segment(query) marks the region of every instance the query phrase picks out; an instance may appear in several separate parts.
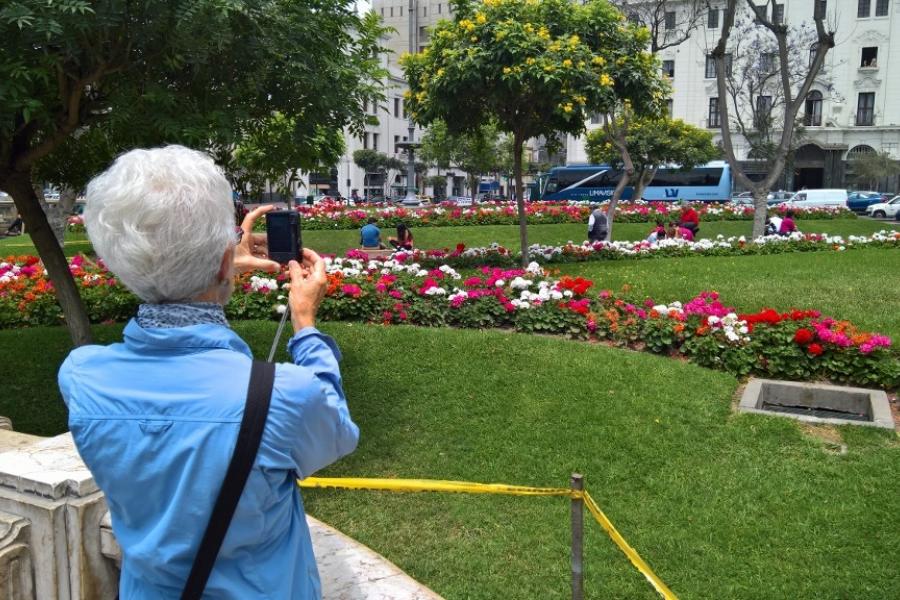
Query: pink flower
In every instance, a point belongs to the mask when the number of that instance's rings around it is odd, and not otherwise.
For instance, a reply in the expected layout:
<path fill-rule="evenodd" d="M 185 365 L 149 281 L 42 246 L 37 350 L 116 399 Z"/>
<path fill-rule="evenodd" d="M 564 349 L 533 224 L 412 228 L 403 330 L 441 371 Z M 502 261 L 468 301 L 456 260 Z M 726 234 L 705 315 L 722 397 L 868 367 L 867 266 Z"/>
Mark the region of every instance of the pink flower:
<path fill-rule="evenodd" d="M 346 295 L 351 297 L 356 298 L 360 296 L 362 292 L 361 288 L 357 285 L 353 284 L 344 284 L 341 288 L 342 293 Z"/>
<path fill-rule="evenodd" d="M 401 291 L 397 290 L 392 290 L 387 294 L 393 298 L 398 299 L 402 299 L 403 295 Z"/>

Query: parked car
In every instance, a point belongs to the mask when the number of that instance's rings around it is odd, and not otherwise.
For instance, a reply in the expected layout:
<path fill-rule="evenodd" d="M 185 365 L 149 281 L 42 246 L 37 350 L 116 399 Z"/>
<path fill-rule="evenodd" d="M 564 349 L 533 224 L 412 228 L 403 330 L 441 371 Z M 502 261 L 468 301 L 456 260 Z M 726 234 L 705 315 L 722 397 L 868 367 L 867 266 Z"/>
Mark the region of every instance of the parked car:
<path fill-rule="evenodd" d="M 870 205 L 887 201 L 880 192 L 868 191 L 856 191 L 848 194 L 847 208 L 858 213 L 865 213 L 867 207 Z"/>
<path fill-rule="evenodd" d="M 472 197 L 464 196 L 452 196 L 447 199 L 447 201 L 456 205 L 460 207 L 469 207 L 473 205 L 473 201 Z"/>
<path fill-rule="evenodd" d="M 767 205 L 775 205 L 783 203 L 789 201 L 794 196 L 794 192 L 790 192 L 782 190 L 778 190 L 780 191 L 770 192 L 767 196 Z"/>
<path fill-rule="evenodd" d="M 848 195 L 846 190 L 838 189 L 813 189 L 809 190 L 803 190 L 795 193 L 786 203 L 791 206 L 802 207 L 846 207 Z"/>
<path fill-rule="evenodd" d="M 878 203 L 870 205 L 866 209 L 866 215 L 877 218 L 895 218 L 900 216 L 900 194 L 886 203 Z"/>

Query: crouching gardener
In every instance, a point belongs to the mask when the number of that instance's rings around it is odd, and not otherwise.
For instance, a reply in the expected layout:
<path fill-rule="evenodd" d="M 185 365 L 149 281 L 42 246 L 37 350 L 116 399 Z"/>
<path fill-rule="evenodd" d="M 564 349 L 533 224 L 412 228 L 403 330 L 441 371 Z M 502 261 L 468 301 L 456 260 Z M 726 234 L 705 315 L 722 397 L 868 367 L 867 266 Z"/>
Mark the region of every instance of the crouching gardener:
<path fill-rule="evenodd" d="M 145 302 L 124 329 L 124 342 L 105 346 L 85 346 L 73 350 L 60 369 L 59 384 L 69 411 L 69 425 L 80 453 L 107 499 L 115 535 L 123 550 L 120 596 L 123 600 L 180 598 L 232 456 L 245 405 L 252 360 L 250 348 L 228 325 L 223 309 L 232 294 L 234 272 L 280 269 L 278 264 L 267 259 L 265 234 L 253 235 L 253 222 L 272 207 L 261 207 L 251 212 L 236 232 L 230 185 L 208 156 L 179 146 L 127 152 L 88 186 L 84 222 L 96 252 L 123 283 Z M 306 249 L 301 264 L 291 261 L 289 300 L 294 333 L 287 346 L 293 362 L 276 365 L 269 410 L 256 458 L 205 587 L 204 598 L 320 598 L 320 584 L 296 477 L 305 477 L 356 449 L 358 431 L 349 414 L 343 391 L 335 342 L 315 329 L 315 317 L 327 285 L 324 263 L 316 253 Z"/>
<path fill-rule="evenodd" d="M 591 243 L 606 240 L 608 233 L 608 223 L 606 214 L 599 205 L 593 205 L 588 224 L 588 239 Z"/>

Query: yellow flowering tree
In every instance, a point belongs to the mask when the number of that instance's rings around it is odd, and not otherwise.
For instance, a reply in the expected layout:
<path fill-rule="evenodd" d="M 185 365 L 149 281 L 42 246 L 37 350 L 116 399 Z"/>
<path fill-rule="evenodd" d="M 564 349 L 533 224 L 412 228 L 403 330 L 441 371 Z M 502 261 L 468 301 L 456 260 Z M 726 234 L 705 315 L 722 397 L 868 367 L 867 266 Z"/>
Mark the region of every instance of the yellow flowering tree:
<path fill-rule="evenodd" d="M 528 261 L 526 223 L 523 197 L 521 148 L 527 139 L 561 133 L 581 134 L 592 113 L 611 114 L 627 100 L 632 110 L 642 114 L 662 111 L 667 92 L 653 55 L 647 52 L 648 31 L 627 22 L 619 11 L 605 0 L 589 0 L 583 5 L 563 0 L 456 0 L 453 21 L 440 21 L 431 32 L 431 44 L 421 53 L 403 56 L 401 60 L 410 88 L 406 101 L 413 118 L 423 126 L 442 119 L 452 132 L 471 131 L 492 120 L 513 138 L 515 186 L 519 215 L 523 263 Z"/>

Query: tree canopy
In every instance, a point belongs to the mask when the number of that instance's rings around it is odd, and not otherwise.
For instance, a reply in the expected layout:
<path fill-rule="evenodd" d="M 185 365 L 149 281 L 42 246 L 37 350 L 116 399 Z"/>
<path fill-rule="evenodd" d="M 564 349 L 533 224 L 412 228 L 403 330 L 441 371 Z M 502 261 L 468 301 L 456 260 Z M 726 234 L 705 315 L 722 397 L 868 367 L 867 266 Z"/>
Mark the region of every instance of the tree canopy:
<path fill-rule="evenodd" d="M 283 0 L 166 0 L 90 2 L 86 0 L 19 0 L 0 7 L 0 171 L 0 187 L 12 195 L 51 276 L 75 343 L 85 343 L 90 337 L 87 318 L 63 256 L 32 188 L 34 169 L 40 160 L 64 160 L 68 152 L 77 153 L 81 139 L 96 144 L 98 134 L 111 154 L 130 148 L 177 142 L 200 148 L 234 149 L 247 133 L 263 128 L 276 111 L 292 120 L 297 131 L 339 130 L 344 127 L 359 133 L 367 120 L 362 101 L 381 98 L 381 70 L 378 59 L 379 37 L 384 31 L 375 15 L 357 16 L 352 0 L 318 0 L 312 3 Z M 93 175 L 72 166 L 48 170 L 73 176 L 62 184 L 85 180 Z"/>
<path fill-rule="evenodd" d="M 493 120 L 500 130 L 512 135 L 515 148 L 520 148 L 526 139 L 558 132 L 580 134 L 591 112 L 611 113 L 623 99 L 629 99 L 637 113 L 658 110 L 666 96 L 666 87 L 659 74 L 655 57 L 647 51 L 648 30 L 627 22 L 621 12 L 604 0 L 589 0 L 583 5 L 563 0 L 459 0 L 452 21 L 440 21 L 430 34 L 431 44 L 422 52 L 400 58 L 410 87 L 407 102 L 411 116 L 423 126 L 442 119 L 453 133 L 473 130 Z M 527 260 L 527 236 L 522 189 L 522 167 L 520 155 L 516 152 L 515 176 L 518 193 L 523 260 Z"/>
<path fill-rule="evenodd" d="M 712 141 L 712 133 L 688 124 L 681 120 L 664 117 L 644 117 L 632 119 L 627 130 L 625 142 L 635 169 L 635 186 L 634 199 L 640 199 L 643 189 L 649 184 L 658 168 L 667 165 L 678 165 L 684 169 L 691 169 L 718 157 L 720 152 Z M 606 164 L 618 169 L 623 168 L 623 156 L 605 128 L 598 128 L 587 135 L 586 148 L 590 162 Z"/>

